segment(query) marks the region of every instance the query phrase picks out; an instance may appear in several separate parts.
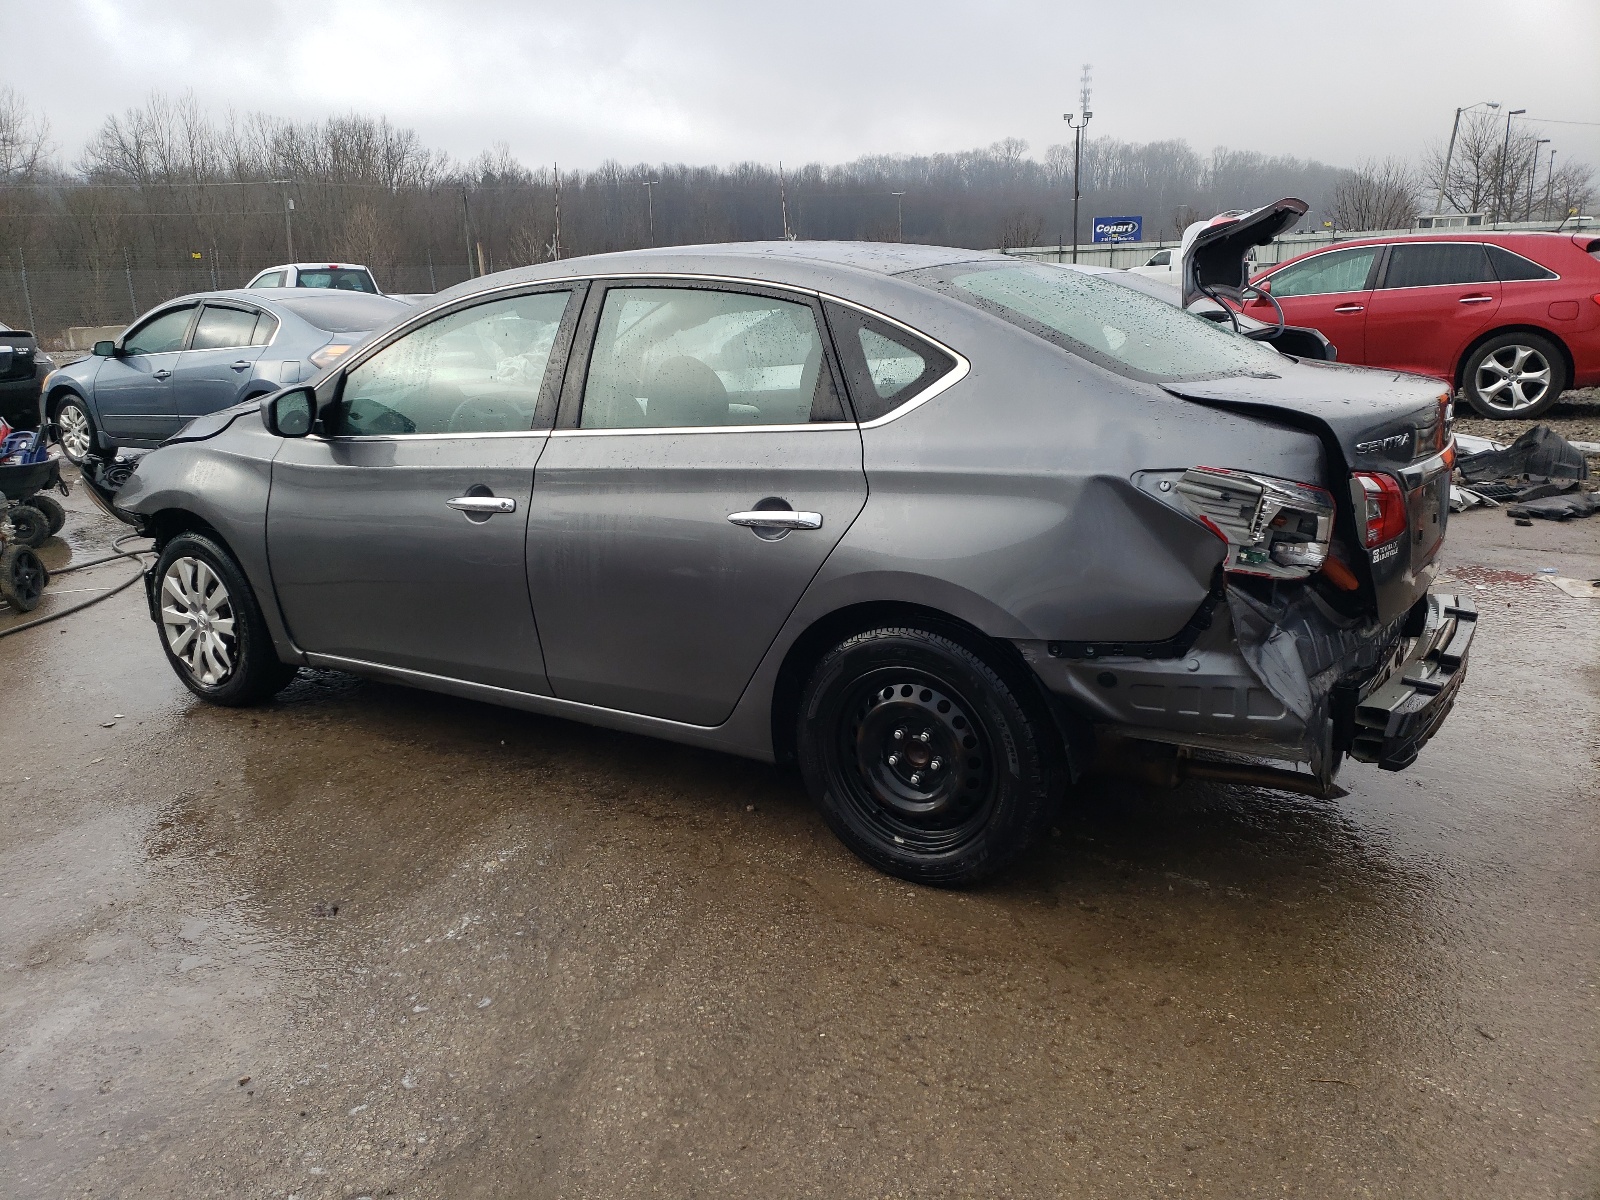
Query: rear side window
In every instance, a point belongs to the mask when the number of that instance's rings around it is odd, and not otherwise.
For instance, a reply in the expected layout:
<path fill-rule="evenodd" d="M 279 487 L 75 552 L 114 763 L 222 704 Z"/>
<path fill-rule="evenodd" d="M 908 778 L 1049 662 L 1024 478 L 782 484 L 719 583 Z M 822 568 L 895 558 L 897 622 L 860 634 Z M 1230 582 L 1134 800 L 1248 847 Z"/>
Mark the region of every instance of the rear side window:
<path fill-rule="evenodd" d="M 1392 245 L 1382 287 L 1386 289 L 1482 283 L 1496 281 L 1484 248 L 1481 243 L 1412 243 Z"/>
<path fill-rule="evenodd" d="M 250 346 L 258 315 L 251 311 L 207 305 L 203 309 L 192 339 L 190 348 L 196 350 L 243 347 Z"/>
<path fill-rule="evenodd" d="M 1270 276 L 1272 295 L 1281 298 L 1334 294 L 1366 290 L 1371 269 L 1380 247 L 1368 246 L 1332 251 L 1314 256 L 1284 267 Z"/>
<path fill-rule="evenodd" d="M 582 429 L 667 428 L 806 424 L 844 420 L 812 305 L 737 291 L 659 287 L 614 287 L 607 290 L 587 374 L 580 420 Z"/>
<path fill-rule="evenodd" d="M 283 287 L 286 279 L 286 273 L 281 270 L 263 275 L 251 286 L 255 288 L 276 288 Z"/>
<path fill-rule="evenodd" d="M 362 269 L 336 268 L 300 268 L 297 277 L 297 287 L 360 292 L 379 295 L 379 290 L 369 273 Z"/>
<path fill-rule="evenodd" d="M 826 306 L 827 317 L 840 358 L 858 421 L 867 422 L 882 417 L 908 401 L 955 368 L 955 362 L 948 354 L 922 339 L 854 309 L 829 302 Z"/>
<path fill-rule="evenodd" d="M 1487 245 L 1487 253 L 1496 275 L 1502 281 L 1544 280 L 1559 278 L 1556 273 L 1524 257 L 1498 245 Z"/>

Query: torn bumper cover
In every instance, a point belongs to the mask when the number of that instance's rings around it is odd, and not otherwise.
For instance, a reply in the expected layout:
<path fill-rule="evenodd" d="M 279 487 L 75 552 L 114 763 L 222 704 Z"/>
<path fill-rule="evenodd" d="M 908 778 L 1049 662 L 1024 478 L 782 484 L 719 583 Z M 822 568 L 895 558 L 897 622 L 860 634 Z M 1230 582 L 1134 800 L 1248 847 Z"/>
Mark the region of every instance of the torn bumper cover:
<path fill-rule="evenodd" d="M 1395 772 L 1410 766 L 1450 712 L 1466 673 L 1467 656 L 1476 630 L 1477 612 L 1471 601 L 1463 597 L 1428 594 L 1422 631 L 1395 669 L 1355 704 L 1349 747 L 1351 757 Z"/>

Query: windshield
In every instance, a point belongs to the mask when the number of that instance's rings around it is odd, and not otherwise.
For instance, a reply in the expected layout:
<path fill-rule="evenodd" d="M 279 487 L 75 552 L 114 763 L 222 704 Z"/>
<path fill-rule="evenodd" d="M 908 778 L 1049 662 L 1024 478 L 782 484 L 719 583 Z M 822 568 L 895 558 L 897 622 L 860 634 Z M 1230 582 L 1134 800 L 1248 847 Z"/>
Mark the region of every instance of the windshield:
<path fill-rule="evenodd" d="M 1270 372 L 1283 361 L 1274 350 L 1138 290 L 1082 272 L 1051 265 L 1028 263 L 971 262 L 908 273 L 905 277 L 963 301 L 1117 373 L 1155 382 Z"/>
<path fill-rule="evenodd" d="M 358 268 L 330 268 L 300 268 L 297 275 L 297 285 L 302 288 L 326 289 L 381 294 L 368 270 Z"/>
<path fill-rule="evenodd" d="M 386 297 L 350 293 L 311 296 L 275 301 L 280 305 L 311 325 L 326 332 L 337 333 L 370 331 L 384 326 L 398 313 L 409 310 L 410 306 Z"/>

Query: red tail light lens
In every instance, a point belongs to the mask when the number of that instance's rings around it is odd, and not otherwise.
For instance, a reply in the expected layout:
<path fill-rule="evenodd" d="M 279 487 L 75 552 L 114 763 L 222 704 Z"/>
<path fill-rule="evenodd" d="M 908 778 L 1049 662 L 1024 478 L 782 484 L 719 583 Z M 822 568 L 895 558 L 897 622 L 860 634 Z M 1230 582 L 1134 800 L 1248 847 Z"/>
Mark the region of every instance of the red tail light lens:
<path fill-rule="evenodd" d="M 1401 536 L 1406 532 L 1408 522 L 1405 498 L 1397 480 L 1392 475 L 1370 472 L 1357 472 L 1354 477 L 1361 487 L 1365 500 L 1364 523 L 1364 544 L 1370 551 Z"/>

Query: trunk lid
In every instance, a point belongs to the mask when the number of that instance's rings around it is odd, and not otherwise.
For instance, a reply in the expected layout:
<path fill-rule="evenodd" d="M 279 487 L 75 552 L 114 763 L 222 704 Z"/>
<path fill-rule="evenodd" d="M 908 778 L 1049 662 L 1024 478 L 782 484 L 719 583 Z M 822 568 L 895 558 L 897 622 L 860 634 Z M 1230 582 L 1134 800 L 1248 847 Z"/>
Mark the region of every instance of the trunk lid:
<path fill-rule="evenodd" d="M 1418 376 L 1322 363 L 1299 363 L 1285 358 L 1281 378 L 1238 377 L 1170 384 L 1166 390 L 1186 400 L 1242 413 L 1315 433 L 1324 444 L 1330 478 L 1322 482 L 1335 496 L 1340 508 L 1343 539 L 1359 576 L 1364 566 L 1379 620 L 1385 623 L 1407 612 L 1427 591 L 1434 577 L 1449 512 L 1450 433 L 1446 418 L 1448 395 L 1438 382 Z M 1363 542 L 1365 498 L 1354 472 L 1387 474 L 1399 484 L 1408 516 L 1404 534 L 1369 550 Z M 1267 465 L 1247 462 L 1229 465 L 1265 470 Z"/>
<path fill-rule="evenodd" d="M 1219 214 L 1206 222 L 1197 222 L 1186 229 L 1181 242 L 1183 307 L 1187 307 L 1204 296 L 1200 285 L 1225 297 L 1235 298 L 1248 281 L 1249 269 L 1248 256 L 1253 247 L 1266 244 L 1296 224 L 1309 208 L 1305 201 L 1290 196 L 1252 211 L 1243 212 L 1236 210 Z"/>

